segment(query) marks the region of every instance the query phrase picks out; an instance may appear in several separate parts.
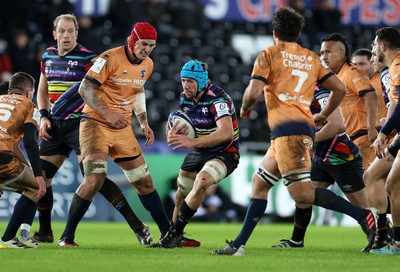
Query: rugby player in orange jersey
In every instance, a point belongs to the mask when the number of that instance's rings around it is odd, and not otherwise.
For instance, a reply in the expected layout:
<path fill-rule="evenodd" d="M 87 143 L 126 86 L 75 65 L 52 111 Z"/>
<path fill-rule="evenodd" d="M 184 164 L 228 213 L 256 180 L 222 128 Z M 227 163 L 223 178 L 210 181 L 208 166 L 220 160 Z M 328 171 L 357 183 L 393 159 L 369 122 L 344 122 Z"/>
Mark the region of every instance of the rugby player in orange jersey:
<path fill-rule="evenodd" d="M 398 29 L 391 27 L 386 27 L 377 30 L 373 45 L 373 54 L 377 56 L 379 62 L 381 62 L 389 67 L 390 83 L 391 92 L 394 96 L 397 102 L 392 113 L 379 133 L 377 138 L 372 146 L 375 148 L 376 154 L 379 158 L 385 158 L 387 155 L 386 151 L 387 137 L 394 128 L 398 132 L 400 132 L 400 105 L 398 101 L 398 97 L 400 90 L 400 32 Z M 400 254 L 400 158 L 400 154 L 398 151 L 386 181 L 386 192 L 389 197 L 393 223 L 393 239 L 391 243 L 379 249 L 370 250 L 370 253 L 379 255 L 396 254 L 396 255 Z"/>
<path fill-rule="evenodd" d="M 388 112 L 387 107 L 387 93 L 383 90 L 380 75 L 380 73 L 374 69 L 371 50 L 364 48 L 355 51 L 352 55 L 352 61 L 355 65 L 363 70 L 367 73 L 370 78 L 371 84 L 375 91 L 377 95 L 377 101 L 378 109 L 376 122 L 376 126 L 379 130 L 386 120 L 387 112 Z"/>
<path fill-rule="evenodd" d="M 375 242 L 371 249 L 377 249 L 385 246 L 390 240 L 388 233 L 390 221 L 388 221 L 387 216 L 388 201 L 384 187 L 385 185 L 386 179 L 397 153 L 396 144 L 399 143 L 395 140 L 387 149 L 389 153 L 393 153 L 394 155 L 389 155 L 384 159 L 375 158 L 365 171 L 363 177 L 367 192 L 370 205 L 379 209 L 377 225 L 378 230 Z M 376 126 L 377 130 L 379 131 L 391 114 L 388 110 L 387 106 L 391 105 L 391 111 L 396 102 L 393 101 L 389 102 L 392 97 L 390 94 L 388 96 L 389 88 L 386 88 L 388 79 L 387 75 L 388 73 L 388 68 L 383 64 L 377 61 L 377 59 L 370 49 L 363 48 L 355 51 L 352 55 L 352 62 L 365 71 L 366 71 L 377 94 L 378 110 Z M 392 139 L 396 131 L 392 131 L 388 144 Z"/>
<path fill-rule="evenodd" d="M 0 240 L 0 248 L 27 248 L 38 247 L 38 242 L 32 239 L 19 239 L 15 236 L 20 226 L 24 221 L 32 222 L 36 212 L 38 200 L 46 194 L 46 186 L 42 174 L 39 156 L 39 149 L 37 144 L 38 124 L 34 117 L 35 107 L 32 101 L 33 95 L 35 88 L 35 81 L 32 76 L 23 72 L 18 72 L 11 77 L 9 84 L 9 89 L 8 94 L 0 95 L 0 129 L 1 127 L 0 135 L 1 139 L 0 144 L 0 197 L 2 194 L 1 189 L 5 186 L 10 189 L 14 189 L 22 193 L 15 206 L 12 215 L 5 231 Z M 18 145 L 22 137 L 32 169 L 25 162 L 18 159 L 21 152 Z"/>
<path fill-rule="evenodd" d="M 225 247 L 211 253 L 217 255 L 232 255 L 237 256 L 244 255 L 244 247 L 266 208 L 269 189 L 281 179 L 298 206 L 306 208 L 311 204 L 319 206 L 349 215 L 359 222 L 368 239 L 368 245 L 372 244 L 375 237 L 376 228 L 374 211 L 358 208 L 326 188 L 314 188 L 310 176 L 311 164 L 310 153 L 313 143 L 315 128 L 314 122 L 318 127 L 322 127 L 331 113 L 338 107 L 346 92 L 345 86 L 333 72 L 322 63 L 318 55 L 311 51 L 300 46 L 297 42 L 304 24 L 304 17 L 290 7 L 281 7 L 275 13 L 275 17 L 272 23 L 273 29 L 273 36 L 275 45 L 266 47 L 258 56 L 254 64 L 250 82 L 244 93 L 240 114 L 242 118 L 248 118 L 254 105 L 264 93 L 266 106 L 268 113 L 268 123 L 271 130 L 271 145 L 252 178 L 252 194 L 242 229 L 238 236 Z M 313 117 L 310 106 L 314 93 L 316 83 L 320 84 L 325 88 L 332 90 L 332 95 L 322 111 Z"/>
<path fill-rule="evenodd" d="M 370 146 L 376 138 L 378 133 L 375 127 L 377 116 L 377 96 L 371 84 L 368 74 L 360 68 L 351 63 L 351 57 L 346 39 L 341 33 L 334 33 L 323 37 L 320 51 L 322 60 L 333 70 L 345 85 L 347 90 L 345 97 L 340 105 L 345 121 L 346 129 L 350 137 L 360 150 L 363 159 L 364 171 L 368 167 L 375 157 L 374 151 Z"/>
<path fill-rule="evenodd" d="M 93 198 L 101 187 L 106 177 L 107 171 L 107 161 L 108 155 L 119 165 L 128 180 L 135 188 L 143 205 L 147 209 L 158 226 L 162 236 L 166 233 L 170 225 L 159 196 L 155 188 L 146 162 L 140 146 L 134 134 L 131 124 L 131 118 L 134 112 L 140 124 L 143 133 L 147 139 L 144 145 L 151 145 L 154 141 L 154 134 L 148 123 L 144 85 L 153 72 L 153 61 L 148 57 L 156 45 L 157 32 L 151 24 L 144 22 L 139 22 L 134 25 L 127 45 L 117 47 L 106 51 L 99 55 L 96 61 L 85 76 L 79 88 L 79 92 L 86 104 L 84 108 L 79 130 L 79 135 L 85 176 L 82 184 L 78 187 L 72 200 L 65 229 L 58 243 L 61 246 L 78 246 L 74 241 L 75 233 L 78 224 L 88 209 Z"/>

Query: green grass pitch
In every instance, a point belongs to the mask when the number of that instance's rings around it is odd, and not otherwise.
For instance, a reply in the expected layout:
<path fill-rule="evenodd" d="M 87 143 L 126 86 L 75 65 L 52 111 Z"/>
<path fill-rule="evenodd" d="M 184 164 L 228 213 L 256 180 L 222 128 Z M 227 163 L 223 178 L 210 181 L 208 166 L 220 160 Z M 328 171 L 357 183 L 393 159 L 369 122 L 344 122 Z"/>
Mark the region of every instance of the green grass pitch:
<path fill-rule="evenodd" d="M 366 245 L 367 240 L 359 227 L 325 227 L 309 226 L 304 249 L 272 249 L 271 245 L 283 238 L 290 238 L 292 226 L 288 224 L 259 224 L 247 244 L 244 257 L 222 256 L 211 255 L 211 251 L 225 246 L 224 239 L 234 239 L 242 226 L 238 223 L 222 224 L 190 223 L 186 229 L 188 237 L 196 238 L 202 242 L 201 248 L 179 248 L 171 249 L 149 248 L 139 245 L 138 241 L 126 223 L 110 223 L 82 222 L 78 227 L 76 241 L 80 246 L 76 248 L 61 248 L 55 244 L 42 244 L 40 248 L 19 250 L 7 249 L 0 249 L 0 271 L 10 272 L 15 271 L 41 271 L 79 271 L 112 272 L 135 271 L 142 272 L 146 271 L 163 272 L 173 271 L 178 272 L 195 272 L 278 271 L 292 272 L 335 271 L 345 272 L 400 271 L 400 256 L 376 256 L 360 252 L 361 248 Z M 53 222 L 54 238 L 58 239 L 64 227 L 65 222 Z M 150 229 L 157 242 L 160 233 L 154 223 L 149 223 Z M 2 221 L 0 225 L 0 232 L 3 233 L 7 222 Z M 37 229 L 37 221 L 31 230 Z"/>

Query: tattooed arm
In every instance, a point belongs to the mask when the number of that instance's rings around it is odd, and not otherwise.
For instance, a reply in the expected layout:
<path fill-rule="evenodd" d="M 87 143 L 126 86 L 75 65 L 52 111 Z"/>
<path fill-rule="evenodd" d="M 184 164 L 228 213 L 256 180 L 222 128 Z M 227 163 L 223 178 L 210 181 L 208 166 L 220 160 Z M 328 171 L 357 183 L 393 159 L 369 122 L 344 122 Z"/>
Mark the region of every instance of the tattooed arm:
<path fill-rule="evenodd" d="M 130 125 L 130 121 L 125 118 L 122 113 L 112 111 L 106 103 L 101 99 L 97 93 L 97 86 L 93 83 L 87 79 L 83 79 L 79 89 L 79 93 L 88 106 L 89 106 L 108 121 L 110 125 L 116 128 L 123 128 Z"/>

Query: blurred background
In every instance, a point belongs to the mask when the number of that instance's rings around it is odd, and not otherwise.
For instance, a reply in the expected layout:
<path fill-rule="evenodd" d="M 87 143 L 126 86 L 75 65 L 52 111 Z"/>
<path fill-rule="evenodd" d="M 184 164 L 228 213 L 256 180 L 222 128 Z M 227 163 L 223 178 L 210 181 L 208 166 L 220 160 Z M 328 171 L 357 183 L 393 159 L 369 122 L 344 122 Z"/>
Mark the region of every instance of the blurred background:
<path fill-rule="evenodd" d="M 274 10 L 283 5 L 291 6 L 303 14 L 306 20 L 306 25 L 299 41 L 303 46 L 319 53 L 321 38 L 328 33 L 341 32 L 347 37 L 351 51 L 361 48 L 369 48 L 376 30 L 383 26 L 400 26 L 400 0 L 367 0 L 363 1 L 345 0 L 15 0 L 0 2 L 0 82 L 7 80 L 13 72 L 23 71 L 32 74 L 38 84 L 40 73 L 39 66 L 42 53 L 48 46 L 55 44 L 52 34 L 52 25 L 54 18 L 63 13 L 73 13 L 79 18 L 78 42 L 97 53 L 123 44 L 134 23 L 140 21 L 150 22 L 156 27 L 159 37 L 155 48 L 151 55 L 154 62 L 154 71 L 150 80 L 145 84 L 149 122 L 155 132 L 157 142 L 152 146 L 143 148 L 160 194 L 167 199 L 170 189 L 170 179 L 176 176 L 185 151 L 172 152 L 165 142 L 164 128 L 168 113 L 178 107 L 178 99 L 181 89 L 179 73 L 183 63 L 193 58 L 208 62 L 211 81 L 221 87 L 233 98 L 236 108 L 240 109 L 241 98 L 250 76 L 254 59 L 263 48 L 273 43 L 271 26 Z M 245 207 L 248 203 L 251 175 L 269 144 L 269 131 L 266 121 L 266 112 L 264 101 L 259 101 L 249 119 L 240 119 L 241 162 L 234 174 L 220 185 L 236 204 Z M 54 179 L 56 199 L 59 205 L 55 205 L 55 218 L 64 219 L 73 192 L 81 180 L 76 162 L 72 155 Z M 276 186 L 271 194 L 269 205 L 266 213 L 282 219 L 292 216 L 290 197 L 285 194 L 286 190 Z M 110 166 L 110 175 L 124 186 L 132 196 L 133 204 L 141 206 L 118 168 Z M 8 192 L 0 201 L 0 219 L 8 216 L 15 198 Z M 104 212 L 96 214 L 94 210 L 93 219 L 113 220 L 119 216 Z M 94 204 L 91 210 L 108 209 L 108 205 L 97 199 L 98 207 Z M 143 140 L 138 126 L 133 125 L 139 140 Z M 315 221 L 326 222 L 324 215 Z M 335 222 L 343 222 L 343 218 L 337 218 Z M 148 219 L 148 215 L 143 214 L 141 218 Z M 93 216 L 88 212 L 87 218 Z"/>

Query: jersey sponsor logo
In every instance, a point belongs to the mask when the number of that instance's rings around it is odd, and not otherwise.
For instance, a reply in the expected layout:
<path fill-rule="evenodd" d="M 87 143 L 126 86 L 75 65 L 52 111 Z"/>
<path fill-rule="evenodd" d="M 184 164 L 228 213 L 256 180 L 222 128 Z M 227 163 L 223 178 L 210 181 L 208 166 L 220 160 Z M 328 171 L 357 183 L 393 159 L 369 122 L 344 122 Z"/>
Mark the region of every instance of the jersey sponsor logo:
<path fill-rule="evenodd" d="M 284 93 L 286 94 L 280 94 L 278 95 L 278 99 L 284 102 L 285 101 L 299 101 L 299 102 L 307 105 L 307 108 L 311 103 L 311 101 L 304 99 L 304 97 L 302 95 L 298 97 L 297 95 L 291 95 L 288 93 Z"/>
<path fill-rule="evenodd" d="M 132 104 L 134 99 L 132 98 L 133 99 L 128 99 L 118 98 L 122 103 L 122 105 L 114 105 L 113 107 L 117 109 L 121 109 L 127 111 L 132 111 L 135 109 L 130 105 Z"/>
<path fill-rule="evenodd" d="M 146 81 L 146 80 L 137 79 L 133 79 L 134 86 L 135 85 L 140 87 L 144 86 L 144 85 Z"/>
<path fill-rule="evenodd" d="M 368 77 L 366 76 L 362 76 L 360 77 L 354 78 L 351 80 L 355 83 L 359 81 L 362 81 L 364 79 L 368 79 Z"/>
<path fill-rule="evenodd" d="M 106 60 L 102 58 L 99 57 L 90 69 L 92 71 L 96 73 L 100 73 L 100 72 L 104 66 L 106 62 Z"/>
<path fill-rule="evenodd" d="M 110 78 L 113 82 L 115 84 L 119 86 L 127 86 L 132 83 L 132 79 L 126 78 L 119 78 L 111 76 Z"/>
<path fill-rule="evenodd" d="M 217 113 L 218 116 L 223 116 L 221 115 L 229 114 L 229 108 L 227 104 L 228 103 L 218 103 L 216 104 L 215 105 L 215 106 Z"/>
<path fill-rule="evenodd" d="M 72 69 L 73 67 L 78 65 L 78 61 L 74 61 L 70 60 L 69 59 L 68 64 Z"/>
<path fill-rule="evenodd" d="M 285 67 L 296 68 L 307 70 L 312 70 L 312 64 L 306 63 L 312 61 L 312 57 L 310 56 L 302 55 L 298 55 L 284 51 L 281 51 L 281 53 L 283 60 L 282 62 Z"/>

